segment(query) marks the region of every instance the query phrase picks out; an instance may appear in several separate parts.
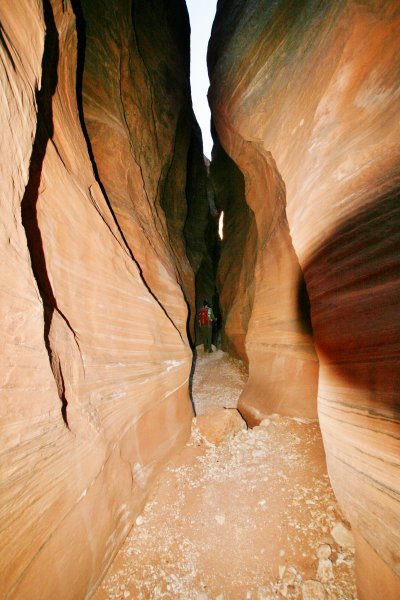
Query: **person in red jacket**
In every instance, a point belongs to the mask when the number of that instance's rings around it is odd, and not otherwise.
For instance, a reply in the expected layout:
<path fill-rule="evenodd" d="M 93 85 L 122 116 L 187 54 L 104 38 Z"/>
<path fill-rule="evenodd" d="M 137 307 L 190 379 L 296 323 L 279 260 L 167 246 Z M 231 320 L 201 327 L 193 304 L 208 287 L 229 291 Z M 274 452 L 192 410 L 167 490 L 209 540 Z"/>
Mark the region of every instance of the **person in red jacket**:
<path fill-rule="evenodd" d="M 212 308 L 208 304 L 208 300 L 204 300 L 203 305 L 198 318 L 203 341 L 204 345 L 204 352 L 212 352 L 212 323 L 216 320 Z"/>

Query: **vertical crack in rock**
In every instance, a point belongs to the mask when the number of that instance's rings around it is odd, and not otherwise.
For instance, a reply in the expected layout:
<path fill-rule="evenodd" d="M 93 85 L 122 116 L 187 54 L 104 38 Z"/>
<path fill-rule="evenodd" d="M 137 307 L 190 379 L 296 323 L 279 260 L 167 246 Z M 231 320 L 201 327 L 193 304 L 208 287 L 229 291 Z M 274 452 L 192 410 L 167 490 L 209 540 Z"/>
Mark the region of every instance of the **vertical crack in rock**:
<path fill-rule="evenodd" d="M 15 62 L 8 46 L 12 45 L 12 44 L 3 28 L 1 22 L 0 24 L 0 43 L 1 45 L 4 49 L 7 55 L 7 57 L 11 64 L 14 70 L 15 70 L 16 67 Z M 7 71 L 6 74 L 7 76 Z"/>
<path fill-rule="evenodd" d="M 178 333 L 182 341 L 184 341 L 178 328 L 162 304 L 149 286 L 144 276 L 143 271 L 139 263 L 136 259 L 119 223 L 99 174 L 90 138 L 87 129 L 84 116 L 82 95 L 83 91 L 83 77 L 86 47 L 86 22 L 84 17 L 80 0 L 71 0 L 71 5 L 75 15 L 77 35 L 77 61 L 76 84 L 76 97 L 81 128 L 86 142 L 88 152 L 94 175 L 103 195 L 111 215 L 125 246 L 124 248 L 133 262 L 135 263 L 142 281 L 149 293 L 159 306 Z M 142 178 L 144 190 L 147 195 L 141 167 L 135 158 L 132 151 L 132 157 L 139 168 Z M 128 131 L 129 127 L 127 122 L 121 92 L 121 104 L 125 123 Z M 93 196 L 91 191 L 91 198 Z M 132 23 L 134 22 L 132 17 Z"/>
<path fill-rule="evenodd" d="M 44 341 L 61 402 L 61 413 L 65 425 L 69 429 L 67 410 L 68 403 L 65 392 L 65 388 L 60 361 L 51 346 L 50 333 L 54 312 L 58 312 L 68 327 L 72 331 L 71 327 L 64 315 L 59 311 L 47 269 L 42 236 L 38 220 L 37 208 L 42 171 L 47 145 L 54 133 L 53 122 L 52 98 L 56 90 L 58 80 L 57 71 L 59 56 L 59 40 L 52 9 L 49 0 L 43 0 L 43 10 L 46 29 L 42 62 L 42 75 L 41 88 L 36 92 L 37 112 L 38 117 L 36 133 L 32 149 L 28 180 L 21 203 L 21 219 L 26 234 L 28 249 L 30 254 L 32 269 L 43 304 L 44 330 Z"/>

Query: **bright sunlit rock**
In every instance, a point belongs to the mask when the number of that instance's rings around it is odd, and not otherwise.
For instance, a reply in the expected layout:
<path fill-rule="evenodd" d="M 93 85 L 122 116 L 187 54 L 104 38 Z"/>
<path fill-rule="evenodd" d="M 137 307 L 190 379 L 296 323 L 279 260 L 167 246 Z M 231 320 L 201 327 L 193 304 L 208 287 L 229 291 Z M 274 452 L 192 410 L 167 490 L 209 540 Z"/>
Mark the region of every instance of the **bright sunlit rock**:
<path fill-rule="evenodd" d="M 223 239 L 223 226 L 224 216 L 224 212 L 222 211 L 220 215 L 219 220 L 218 233 L 221 240 Z"/>

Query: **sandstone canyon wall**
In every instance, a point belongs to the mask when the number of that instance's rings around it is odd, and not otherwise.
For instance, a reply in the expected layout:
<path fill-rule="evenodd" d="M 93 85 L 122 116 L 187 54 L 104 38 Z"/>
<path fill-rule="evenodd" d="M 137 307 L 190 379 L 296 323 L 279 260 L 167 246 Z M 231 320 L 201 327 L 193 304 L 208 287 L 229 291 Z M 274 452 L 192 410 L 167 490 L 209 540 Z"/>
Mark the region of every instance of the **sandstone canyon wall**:
<path fill-rule="evenodd" d="M 188 77 L 189 27 L 185 4 L 181 1 L 152 3 L 121 0 L 103 2 L 2 0 L 0 7 L 1 110 L 0 163 L 2 268 L 0 301 L 3 354 L 1 365 L 1 507 L 0 594 L 1 598 L 73 599 L 90 597 L 141 508 L 158 469 L 189 434 L 192 411 L 188 393 L 191 354 L 186 331 L 189 306 L 194 309 L 194 275 L 185 256 L 183 230 L 186 217 L 186 166 L 193 125 Z"/>
<path fill-rule="evenodd" d="M 187 307 L 191 308 L 192 320 L 194 304 L 194 275 L 185 252 L 185 241 L 182 234 L 187 214 L 185 193 L 188 152 L 191 139 L 193 118 L 190 97 L 189 70 L 189 24 L 180 1 L 151 3 L 138 0 L 131 2 L 100 2 L 93 0 L 82 0 L 82 11 L 79 15 L 80 32 L 85 44 L 85 58 L 83 74 L 83 110 L 84 120 L 98 173 L 127 245 L 140 265 L 144 279 L 182 335 L 186 337 Z M 186 302 L 176 292 L 177 280 L 182 288 Z"/>
<path fill-rule="evenodd" d="M 250 365 L 250 383 L 241 402 L 243 411 L 252 417 L 260 412 L 293 410 L 292 399 L 286 407 L 285 386 L 297 386 L 300 403 L 296 408 L 303 415 L 317 371 L 313 366 L 312 343 L 301 309 L 308 301 L 301 280 L 303 271 L 311 308 L 312 333 L 319 360 L 318 411 L 325 444 L 329 473 L 337 496 L 356 533 L 359 595 L 361 599 L 400 598 L 400 423 L 399 402 L 400 384 L 399 253 L 400 211 L 399 203 L 400 9 L 397 1 L 387 0 L 324 2 L 313 1 L 220 0 L 209 49 L 211 80 L 210 98 L 214 122 L 222 146 L 244 174 L 247 202 L 254 213 L 258 234 L 253 307 L 245 343 Z M 262 361 L 262 372 L 253 377 L 253 360 Z M 265 384 L 271 373 L 282 380 Z M 275 399 L 274 382 L 283 399 Z"/>

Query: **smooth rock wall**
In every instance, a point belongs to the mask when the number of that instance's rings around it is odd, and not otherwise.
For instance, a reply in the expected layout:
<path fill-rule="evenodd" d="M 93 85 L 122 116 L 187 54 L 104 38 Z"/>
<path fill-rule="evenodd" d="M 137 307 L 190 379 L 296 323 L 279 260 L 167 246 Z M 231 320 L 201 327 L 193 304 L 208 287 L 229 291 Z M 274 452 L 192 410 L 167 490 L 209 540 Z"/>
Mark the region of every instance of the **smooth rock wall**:
<path fill-rule="evenodd" d="M 173 112 L 165 109 L 180 97 L 183 112 L 191 115 L 186 77 L 188 59 L 172 44 L 177 31 L 176 46 L 187 46 L 187 15 L 183 2 L 172 3 L 178 17 L 159 21 L 160 50 L 167 74 L 179 73 L 172 88 L 159 84 L 153 107 L 156 124 L 149 127 L 147 117 L 150 79 L 143 64 L 136 60 L 134 74 L 128 69 L 138 50 L 121 15 L 131 16 L 124 1 L 110 5 L 109 20 L 122 26 L 111 48 L 105 30 L 101 33 L 105 47 L 98 50 L 98 73 L 108 72 L 108 79 L 97 81 L 92 101 L 105 99 L 103 85 L 108 84 L 109 100 L 95 131 L 89 139 L 82 120 L 81 92 L 82 68 L 82 15 L 79 2 L 4 0 L 0 6 L 1 107 L 0 180 L 2 265 L 0 272 L 0 300 L 3 359 L 1 363 L 1 472 L 0 597 L 42 600 L 89 598 L 142 507 L 154 477 L 170 455 L 183 444 L 189 434 L 192 411 L 188 393 L 191 354 L 186 335 L 187 308 L 184 294 L 193 295 L 192 276 L 182 250 L 183 242 L 172 248 L 185 212 L 182 184 L 173 201 L 155 188 L 158 180 L 168 190 L 172 179 L 183 182 L 185 168 L 174 154 L 174 140 L 180 127 Z M 118 104 L 114 97 L 118 80 L 126 103 Z M 123 124 L 123 112 L 129 104 L 129 127 Z M 129 102 L 140 95 L 143 112 Z M 139 15 L 145 3 L 132 3 Z M 87 87 L 84 100 L 90 105 Z M 151 161 L 146 171 L 143 161 Z M 186 153 L 180 148 L 177 157 Z M 86 50 L 90 54 L 90 38 Z"/>
<path fill-rule="evenodd" d="M 276 412 L 281 414 L 317 418 L 316 406 L 318 363 L 311 336 L 308 314 L 304 314 L 302 299 L 304 284 L 297 257 L 294 251 L 285 212 L 285 187 L 270 152 L 265 152 L 261 144 L 251 142 L 242 144 L 238 161 L 244 174 L 246 199 L 253 213 L 257 230 L 254 268 L 254 298 L 246 336 L 245 346 L 249 359 L 249 378 L 239 400 L 239 410 L 251 425 L 257 424 L 269 414 Z"/>
<path fill-rule="evenodd" d="M 318 362 L 312 339 L 307 294 L 302 273 L 292 243 L 285 210 L 285 185 L 270 153 L 255 141 L 246 142 L 237 136 L 235 150 L 227 142 L 226 149 L 235 160 L 228 163 L 216 150 L 212 172 L 221 205 L 225 210 L 225 234 L 218 271 L 218 280 L 222 310 L 224 316 L 223 337 L 225 348 L 248 363 L 249 379 L 239 401 L 239 409 L 250 425 L 257 424 L 269 414 L 276 412 L 283 414 L 311 418 L 317 418 L 316 398 L 317 394 Z M 219 115 L 215 113 L 218 130 Z"/>
<path fill-rule="evenodd" d="M 266 163 L 275 164 L 286 188 L 286 226 L 283 207 L 276 204 L 276 216 L 287 233 L 277 236 L 271 254 L 282 257 L 284 270 L 294 252 L 289 246 L 289 236 L 306 282 L 311 308 L 313 336 L 320 363 L 318 386 L 318 411 L 326 449 L 329 472 L 336 493 L 356 533 L 359 595 L 361 599 L 400 598 L 400 443 L 399 393 L 400 353 L 399 153 L 400 65 L 400 6 L 394 0 L 344 1 L 332 3 L 249 0 L 220 0 L 209 51 L 213 119 L 222 145 L 246 176 L 246 196 L 259 222 L 269 217 L 273 197 L 259 160 L 249 160 L 249 148 Z M 281 289 L 280 269 L 260 269 L 271 295 Z M 258 327 L 258 345 L 268 343 L 264 327 Z M 298 373 L 287 367 L 287 380 L 290 385 Z M 291 277 L 294 296 L 297 292 L 295 278 Z M 264 382 L 258 380 L 260 395 Z M 282 325 L 287 311 L 282 310 Z M 286 338 L 291 346 L 291 331 Z"/>

